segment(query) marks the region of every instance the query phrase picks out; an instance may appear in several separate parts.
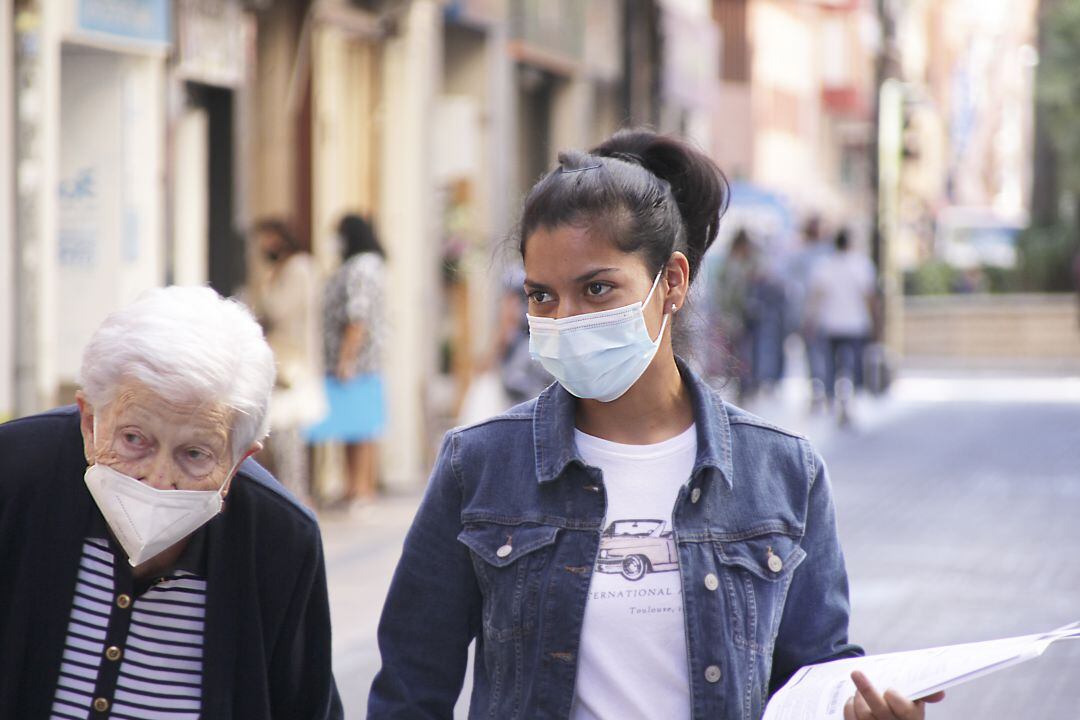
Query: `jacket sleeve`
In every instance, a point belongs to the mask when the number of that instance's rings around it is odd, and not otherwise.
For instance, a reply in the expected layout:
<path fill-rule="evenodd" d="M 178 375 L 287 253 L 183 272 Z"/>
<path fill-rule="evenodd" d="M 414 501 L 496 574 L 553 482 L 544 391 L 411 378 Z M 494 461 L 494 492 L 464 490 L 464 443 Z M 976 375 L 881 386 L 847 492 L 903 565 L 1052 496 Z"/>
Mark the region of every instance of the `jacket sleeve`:
<path fill-rule="evenodd" d="M 305 560 L 286 613 L 281 633 L 273 652 L 270 671 L 270 686 L 272 717 L 293 720 L 340 720 L 345 716 L 331 669 L 331 628 L 325 566 L 321 541 L 316 528 L 305 553 Z"/>
<path fill-rule="evenodd" d="M 455 434 L 451 433 L 444 439 L 426 492 L 406 539 L 401 557 L 391 583 L 377 634 L 382 664 L 369 693 L 368 720 L 404 719 L 413 720 L 451 719 L 466 671 L 468 647 L 478 630 L 481 598 L 468 549 L 457 538 L 461 530 L 462 489 L 455 465 Z"/>
<path fill-rule="evenodd" d="M 828 473 L 821 456 L 812 451 L 807 453 L 812 460 L 811 477 L 805 532 L 802 543 L 806 558 L 794 573 L 775 645 L 769 691 L 770 697 L 801 667 L 846 657 L 863 655 L 861 647 L 848 642 L 849 603 L 847 574 L 837 534 L 835 512 Z"/>

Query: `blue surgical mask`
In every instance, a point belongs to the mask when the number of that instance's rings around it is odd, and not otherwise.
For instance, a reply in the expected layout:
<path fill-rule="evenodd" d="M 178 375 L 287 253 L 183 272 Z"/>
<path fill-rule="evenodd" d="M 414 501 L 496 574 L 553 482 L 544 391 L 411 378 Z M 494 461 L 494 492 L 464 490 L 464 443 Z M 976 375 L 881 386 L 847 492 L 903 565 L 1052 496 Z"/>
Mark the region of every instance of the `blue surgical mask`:
<path fill-rule="evenodd" d="M 660 278 L 659 272 L 645 301 L 613 309 L 556 319 L 527 315 L 530 332 L 530 353 L 565 389 L 576 397 L 610 402 L 623 395 L 646 370 L 659 348 L 669 317 L 665 312 L 659 334 L 654 341 L 650 336 L 643 311 L 656 289 Z"/>

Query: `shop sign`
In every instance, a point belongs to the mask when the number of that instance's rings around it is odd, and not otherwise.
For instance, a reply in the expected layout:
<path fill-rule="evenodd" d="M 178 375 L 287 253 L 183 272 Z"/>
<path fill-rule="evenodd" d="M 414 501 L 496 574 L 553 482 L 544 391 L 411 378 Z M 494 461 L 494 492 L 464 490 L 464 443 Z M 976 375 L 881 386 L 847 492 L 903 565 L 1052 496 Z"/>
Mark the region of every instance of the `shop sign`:
<path fill-rule="evenodd" d="M 245 51 L 250 24 L 238 3 L 219 0 L 178 0 L 177 38 L 178 46 L 178 59 L 177 74 L 186 79 L 207 84 L 234 88 L 240 86 L 245 78 Z"/>
<path fill-rule="evenodd" d="M 77 32 L 105 38 L 114 42 L 118 40 L 142 45 L 167 46 L 171 43 L 171 0 L 76 0 L 75 24 Z"/>

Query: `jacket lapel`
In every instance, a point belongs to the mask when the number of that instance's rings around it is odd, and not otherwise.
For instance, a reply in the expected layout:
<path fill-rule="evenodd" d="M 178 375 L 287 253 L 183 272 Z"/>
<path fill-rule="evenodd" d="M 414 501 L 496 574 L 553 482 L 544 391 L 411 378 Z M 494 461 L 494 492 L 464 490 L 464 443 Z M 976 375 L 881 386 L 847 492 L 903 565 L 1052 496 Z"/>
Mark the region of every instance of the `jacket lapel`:
<path fill-rule="evenodd" d="M 226 533 L 227 524 L 225 515 L 229 510 L 227 502 L 225 511 L 207 525 L 207 593 L 203 675 L 203 717 L 224 719 L 233 717 L 237 643 L 241 622 L 239 610 L 240 587 L 238 574 L 232 569 L 229 559 L 230 543 Z"/>
<path fill-rule="evenodd" d="M 28 571 L 21 576 L 28 579 L 27 591 L 21 594 L 28 638 L 26 667 L 41 668 L 44 673 L 36 679 L 45 688 L 56 688 L 85 535 L 90 525 L 91 515 L 96 509 L 83 479 L 86 468 L 76 414 L 65 434 L 55 471 L 50 478 L 43 480 L 38 494 L 28 509 L 33 518 L 27 525 Z M 46 717 L 51 707 L 54 692 L 37 692 L 33 694 L 32 717 Z"/>

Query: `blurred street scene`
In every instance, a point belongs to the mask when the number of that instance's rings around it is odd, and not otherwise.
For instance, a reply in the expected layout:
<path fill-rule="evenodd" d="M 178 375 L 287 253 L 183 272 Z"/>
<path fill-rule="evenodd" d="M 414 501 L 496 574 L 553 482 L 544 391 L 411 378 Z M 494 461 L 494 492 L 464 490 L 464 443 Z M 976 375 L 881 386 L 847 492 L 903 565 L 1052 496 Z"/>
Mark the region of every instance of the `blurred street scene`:
<path fill-rule="evenodd" d="M 521 270 L 513 235 L 522 197 L 565 148 L 589 148 L 621 127 L 644 125 L 687 136 L 714 158 L 731 181 L 731 201 L 680 332 L 683 353 L 736 403 L 814 439 L 831 467 L 852 583 L 854 640 L 880 652 L 1035 632 L 1078 619 L 1080 523 L 1080 149 L 1080 0 L 0 0 L 0 422 L 72 402 L 81 349 L 104 316 L 155 285 L 206 284 L 251 306 L 279 360 L 271 440 L 259 459 L 321 515 L 334 614 L 335 665 L 349 717 L 359 718 L 378 659 L 373 632 L 393 567 L 443 432 L 532 397 L 551 381 L 529 355 Z M 1055 646 L 1042 661 L 957 689 L 932 718 L 1077 717 L 1079 647 Z"/>

